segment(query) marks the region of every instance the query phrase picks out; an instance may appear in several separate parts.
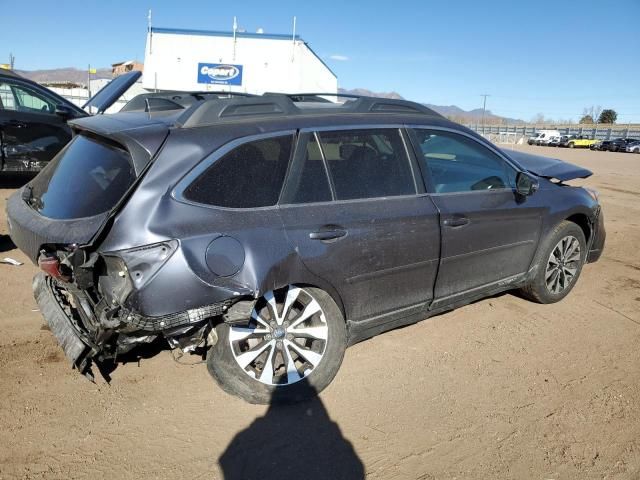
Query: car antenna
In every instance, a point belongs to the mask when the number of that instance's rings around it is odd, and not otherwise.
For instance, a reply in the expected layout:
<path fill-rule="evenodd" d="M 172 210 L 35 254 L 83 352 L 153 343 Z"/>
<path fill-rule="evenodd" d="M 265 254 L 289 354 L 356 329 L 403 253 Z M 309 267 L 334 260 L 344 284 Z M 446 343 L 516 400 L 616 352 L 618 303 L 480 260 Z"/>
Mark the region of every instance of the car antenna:
<path fill-rule="evenodd" d="M 148 117 L 150 120 L 150 110 L 151 112 L 149 99 L 147 96 L 145 99 L 145 109 L 148 113 Z"/>

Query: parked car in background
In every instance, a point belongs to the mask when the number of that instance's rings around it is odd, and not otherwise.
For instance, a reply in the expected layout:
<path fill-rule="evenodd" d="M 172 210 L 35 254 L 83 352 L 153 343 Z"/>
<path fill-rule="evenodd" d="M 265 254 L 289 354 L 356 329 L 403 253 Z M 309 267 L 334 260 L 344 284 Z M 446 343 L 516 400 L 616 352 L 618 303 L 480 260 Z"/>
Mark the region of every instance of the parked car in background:
<path fill-rule="evenodd" d="M 562 136 L 552 136 L 546 145 L 552 147 L 558 147 L 562 139 Z"/>
<path fill-rule="evenodd" d="M 73 120 L 74 138 L 45 170 L 7 200 L 10 238 L 42 271 L 32 283 L 39 309 L 76 369 L 89 376 L 93 362 L 104 372 L 133 347 L 164 339 L 171 348 L 207 355 L 208 371 L 224 390 L 253 403 L 269 403 L 276 392 L 280 400 L 296 400 L 310 391 L 322 391 L 335 377 L 347 346 L 396 327 L 407 325 L 500 291 L 518 289 L 533 302 L 560 302 L 574 287 L 584 264 L 598 260 L 604 248 L 605 230 L 597 192 L 563 182 L 592 175 L 589 170 L 554 159 L 502 150 L 475 132 L 448 120 L 420 103 L 349 95 L 344 103 L 323 103 L 298 95 L 273 94 L 255 97 L 200 100 L 187 107 L 157 112 L 133 111 Z M 402 359 L 389 358 L 389 370 Z"/>
<path fill-rule="evenodd" d="M 541 145 L 552 137 L 555 136 L 560 136 L 559 130 L 540 130 L 533 136 L 528 139 L 528 145 Z"/>
<path fill-rule="evenodd" d="M 636 140 L 638 141 L 634 141 L 627 144 L 625 150 L 628 153 L 633 153 L 640 154 L 640 140 Z"/>
<path fill-rule="evenodd" d="M 6 172 L 37 172 L 43 167 L 70 141 L 72 134 L 67 121 L 89 116 L 92 108 L 97 113 L 102 113 L 122 95 L 140 76 L 142 72 L 133 72 L 117 77 L 104 87 L 81 108 L 43 86 L 7 70 L 0 70 L 0 174 Z"/>
<path fill-rule="evenodd" d="M 587 136 L 580 135 L 568 140 L 567 145 L 568 148 L 589 148 L 593 145 L 599 142 L 598 140 L 590 138 Z"/>
<path fill-rule="evenodd" d="M 562 147 L 564 148 L 568 147 L 568 144 L 571 140 L 576 138 L 576 135 L 562 135 L 558 143 L 558 147 Z"/>
<path fill-rule="evenodd" d="M 617 139 L 603 141 L 600 148 L 602 150 L 612 152 L 621 152 L 619 151 L 625 152 L 628 144 L 638 141 L 638 139 L 632 138 L 615 138 Z"/>

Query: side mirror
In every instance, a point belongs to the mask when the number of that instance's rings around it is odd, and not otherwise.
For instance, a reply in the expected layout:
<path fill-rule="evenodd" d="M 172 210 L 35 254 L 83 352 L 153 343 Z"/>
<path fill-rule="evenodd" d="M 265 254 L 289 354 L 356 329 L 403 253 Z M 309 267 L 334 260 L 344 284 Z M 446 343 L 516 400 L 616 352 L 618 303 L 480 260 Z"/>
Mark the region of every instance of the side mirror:
<path fill-rule="evenodd" d="M 55 108 L 55 114 L 64 118 L 68 118 L 72 116 L 72 112 L 70 108 L 66 105 L 58 104 Z"/>
<path fill-rule="evenodd" d="M 519 172 L 516 177 L 516 192 L 520 195 L 524 197 L 531 195 L 537 191 L 539 187 L 539 183 L 537 179 L 531 175 L 527 173 L 523 172 Z"/>

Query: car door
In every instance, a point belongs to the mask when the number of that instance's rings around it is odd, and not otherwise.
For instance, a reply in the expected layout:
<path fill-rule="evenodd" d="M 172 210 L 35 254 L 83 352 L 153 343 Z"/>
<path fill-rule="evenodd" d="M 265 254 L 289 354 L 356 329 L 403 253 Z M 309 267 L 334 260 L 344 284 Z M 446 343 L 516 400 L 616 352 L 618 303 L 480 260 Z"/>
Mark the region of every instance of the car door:
<path fill-rule="evenodd" d="M 48 96 L 35 87 L 18 79 L 1 78 L 0 83 L 0 134 L 2 138 L 3 162 L 2 171 L 36 171 L 40 169 L 67 144 L 71 137 L 71 132 L 66 123 L 66 118 L 56 114 L 56 103 L 54 98 Z"/>
<path fill-rule="evenodd" d="M 407 142 L 400 128 L 375 128 L 371 129 L 347 129 L 303 134 L 281 199 L 279 209 L 287 235 L 304 264 L 311 272 L 333 286 L 343 302 L 347 318 L 356 321 L 371 319 L 377 325 L 424 310 L 433 295 L 433 286 L 438 264 L 440 245 L 438 215 L 433 202 L 421 190 L 415 167 L 411 164 Z"/>
<path fill-rule="evenodd" d="M 499 287 L 526 273 L 535 254 L 541 230 L 543 209 L 542 195 L 521 198 L 514 191 L 517 169 L 496 150 L 464 133 L 432 128 L 415 128 L 412 137 L 427 185 L 440 216 L 442 247 L 439 271 L 435 286 L 433 308 L 455 302 L 463 297 Z"/>

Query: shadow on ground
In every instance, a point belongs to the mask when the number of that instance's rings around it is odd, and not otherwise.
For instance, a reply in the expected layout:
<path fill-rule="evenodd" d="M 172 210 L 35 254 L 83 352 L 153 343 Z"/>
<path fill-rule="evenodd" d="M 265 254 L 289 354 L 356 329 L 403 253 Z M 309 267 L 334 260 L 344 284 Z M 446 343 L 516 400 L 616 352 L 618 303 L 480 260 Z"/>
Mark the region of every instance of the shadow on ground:
<path fill-rule="evenodd" d="M 272 397 L 270 407 L 264 416 L 256 420 L 246 429 L 236 435 L 218 460 L 225 480 L 269 480 L 273 479 L 336 480 L 344 479 L 355 480 L 364 479 L 364 466 L 349 441 L 343 437 L 338 425 L 330 419 L 322 402 L 311 385 L 304 379 L 299 382 L 302 390 L 308 390 L 303 394 L 312 398 L 301 403 L 286 405 L 278 397 L 278 388 Z"/>
<path fill-rule="evenodd" d="M 1 234 L 0 235 L 0 253 L 10 251 L 16 248 L 16 246 L 11 239 L 9 235 Z"/>

